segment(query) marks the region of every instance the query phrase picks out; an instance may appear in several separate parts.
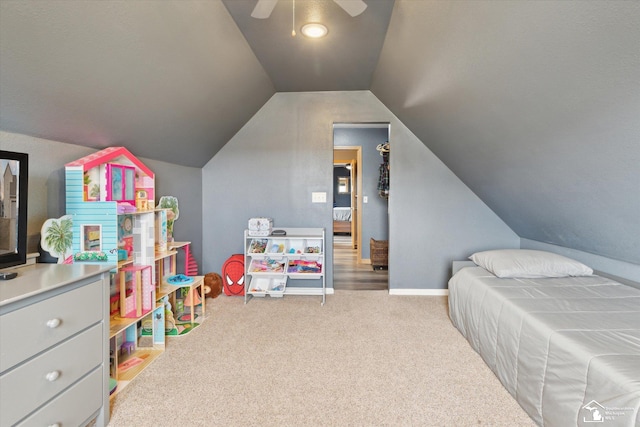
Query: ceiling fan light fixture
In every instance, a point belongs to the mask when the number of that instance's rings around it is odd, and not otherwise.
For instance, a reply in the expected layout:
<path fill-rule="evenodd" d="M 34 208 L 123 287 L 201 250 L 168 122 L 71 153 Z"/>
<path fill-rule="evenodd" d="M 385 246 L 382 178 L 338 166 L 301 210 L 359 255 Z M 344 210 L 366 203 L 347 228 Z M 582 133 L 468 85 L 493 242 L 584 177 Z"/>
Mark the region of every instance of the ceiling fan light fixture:
<path fill-rule="evenodd" d="M 325 25 L 318 23 L 309 23 L 302 26 L 301 31 L 304 36 L 311 38 L 319 38 L 324 37 L 328 33 L 328 29 Z"/>

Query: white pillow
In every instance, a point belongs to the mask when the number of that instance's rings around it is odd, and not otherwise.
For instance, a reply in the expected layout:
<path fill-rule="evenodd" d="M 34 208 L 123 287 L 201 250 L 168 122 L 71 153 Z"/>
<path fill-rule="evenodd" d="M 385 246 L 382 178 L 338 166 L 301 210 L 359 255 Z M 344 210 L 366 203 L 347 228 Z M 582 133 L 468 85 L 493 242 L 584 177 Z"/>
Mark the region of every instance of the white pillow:
<path fill-rule="evenodd" d="M 553 253 L 536 250 L 512 249 L 492 250 L 475 253 L 469 257 L 475 264 L 489 271 L 499 278 L 548 278 L 574 276 L 587 276 L 593 274 L 593 270 L 587 266 L 575 260 Z"/>

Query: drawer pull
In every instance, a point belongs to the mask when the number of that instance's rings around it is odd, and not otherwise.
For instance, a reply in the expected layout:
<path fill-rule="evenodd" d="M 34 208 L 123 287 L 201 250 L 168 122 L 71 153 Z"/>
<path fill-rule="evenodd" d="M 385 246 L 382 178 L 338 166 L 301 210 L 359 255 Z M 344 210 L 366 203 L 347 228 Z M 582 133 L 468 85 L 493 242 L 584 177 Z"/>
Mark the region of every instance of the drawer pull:
<path fill-rule="evenodd" d="M 54 371 L 52 371 L 46 374 L 45 378 L 49 381 L 51 382 L 55 381 L 59 378 L 60 374 L 60 372 L 56 370 Z"/>
<path fill-rule="evenodd" d="M 61 324 L 61 320 L 58 318 L 55 318 L 51 319 L 46 322 L 47 327 L 51 328 L 52 329 L 56 328 Z"/>
<path fill-rule="evenodd" d="M 55 424 L 51 424 L 47 427 L 61 427 L 61 424 L 59 423 L 53 423 Z"/>

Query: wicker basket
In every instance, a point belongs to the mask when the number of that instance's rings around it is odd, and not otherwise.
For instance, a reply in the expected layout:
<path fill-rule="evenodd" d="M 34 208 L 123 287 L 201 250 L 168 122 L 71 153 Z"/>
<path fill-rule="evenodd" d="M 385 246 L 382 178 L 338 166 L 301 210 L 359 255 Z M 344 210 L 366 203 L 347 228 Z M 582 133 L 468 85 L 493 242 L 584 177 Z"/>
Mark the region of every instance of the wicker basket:
<path fill-rule="evenodd" d="M 388 240 L 374 240 L 372 237 L 370 240 L 370 253 L 371 261 L 373 269 L 383 269 L 388 267 Z"/>

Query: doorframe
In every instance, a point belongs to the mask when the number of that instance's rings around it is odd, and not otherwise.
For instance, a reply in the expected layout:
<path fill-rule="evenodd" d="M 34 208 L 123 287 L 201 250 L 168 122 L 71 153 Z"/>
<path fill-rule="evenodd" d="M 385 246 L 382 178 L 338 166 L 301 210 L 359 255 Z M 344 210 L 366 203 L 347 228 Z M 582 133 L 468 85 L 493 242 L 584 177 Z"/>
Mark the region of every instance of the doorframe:
<path fill-rule="evenodd" d="M 359 196 L 362 188 L 362 175 L 360 171 L 362 163 L 362 146 L 334 146 L 333 148 L 334 158 L 333 160 L 335 164 L 335 151 L 348 151 L 346 150 L 356 151 L 355 168 L 353 166 L 351 173 L 356 175 L 355 185 L 352 189 L 352 201 L 355 197 L 356 203 L 356 209 L 355 221 L 352 220 L 351 229 L 352 227 L 352 247 L 356 246 L 357 261 L 358 265 L 362 263 L 362 257 L 361 253 L 362 243 L 361 239 L 362 209 L 362 197 Z M 351 181 L 353 186 L 354 179 L 352 179 Z"/>

